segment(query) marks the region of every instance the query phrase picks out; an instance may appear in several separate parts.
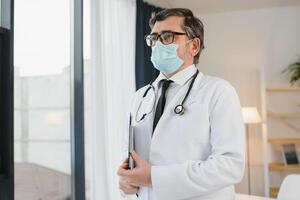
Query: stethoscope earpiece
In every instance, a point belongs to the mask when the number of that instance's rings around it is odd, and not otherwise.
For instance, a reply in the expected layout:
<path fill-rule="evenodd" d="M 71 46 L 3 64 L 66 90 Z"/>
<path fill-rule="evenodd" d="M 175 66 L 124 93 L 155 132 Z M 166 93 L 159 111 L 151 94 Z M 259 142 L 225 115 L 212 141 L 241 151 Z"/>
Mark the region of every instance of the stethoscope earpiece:
<path fill-rule="evenodd" d="M 180 104 L 176 106 L 174 110 L 175 114 L 183 115 L 185 110 L 183 105 L 181 104 Z"/>

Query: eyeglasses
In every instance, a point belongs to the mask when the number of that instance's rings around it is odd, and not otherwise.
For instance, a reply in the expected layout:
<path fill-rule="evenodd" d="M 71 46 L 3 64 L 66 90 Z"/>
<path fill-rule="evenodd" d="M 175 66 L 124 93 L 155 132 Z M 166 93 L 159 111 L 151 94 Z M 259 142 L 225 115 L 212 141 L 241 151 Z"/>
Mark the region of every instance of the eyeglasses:
<path fill-rule="evenodd" d="M 170 44 L 174 42 L 175 35 L 187 35 L 187 33 L 178 32 L 168 31 L 162 31 L 160 34 L 156 33 L 148 34 L 150 35 L 145 36 L 145 38 L 147 45 L 151 47 L 155 45 L 158 39 L 159 39 L 161 43 L 166 44 L 164 45 Z"/>

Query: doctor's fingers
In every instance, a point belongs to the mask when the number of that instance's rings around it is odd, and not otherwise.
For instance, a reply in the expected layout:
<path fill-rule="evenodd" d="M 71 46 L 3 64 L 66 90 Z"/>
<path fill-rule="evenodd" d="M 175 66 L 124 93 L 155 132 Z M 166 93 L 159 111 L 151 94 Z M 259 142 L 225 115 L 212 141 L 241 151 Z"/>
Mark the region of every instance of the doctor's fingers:
<path fill-rule="evenodd" d="M 118 172 L 117 170 L 117 174 L 120 176 L 127 177 L 132 177 L 134 169 L 131 170 L 122 168 L 123 167 L 119 167 Z"/>
<path fill-rule="evenodd" d="M 129 171 L 129 165 L 127 164 L 128 165 L 125 164 L 120 166 L 119 167 L 116 173 L 118 174 L 116 175 L 123 176 L 120 174 L 124 174 L 124 171 Z"/>
<path fill-rule="evenodd" d="M 139 186 L 135 184 L 134 185 L 131 181 L 130 183 L 130 180 L 124 177 L 120 177 L 119 182 L 119 186 L 123 186 L 127 188 L 139 188 Z"/>
<path fill-rule="evenodd" d="M 128 169 L 129 165 L 129 163 L 123 163 L 119 166 L 121 167 L 119 168 Z"/>
<path fill-rule="evenodd" d="M 129 193 L 133 194 L 137 193 L 137 192 L 139 188 L 138 186 L 133 185 L 128 182 L 129 181 L 123 178 L 122 177 L 119 181 L 119 188 L 124 192 L 128 194 Z"/>
<path fill-rule="evenodd" d="M 129 164 L 124 162 L 125 163 L 122 163 L 119 167 L 117 171 L 117 175 L 121 169 L 129 169 Z"/>
<path fill-rule="evenodd" d="M 137 193 L 139 189 L 137 188 L 125 189 L 127 188 L 120 188 L 124 193 L 129 195 L 134 194 L 136 194 Z"/>

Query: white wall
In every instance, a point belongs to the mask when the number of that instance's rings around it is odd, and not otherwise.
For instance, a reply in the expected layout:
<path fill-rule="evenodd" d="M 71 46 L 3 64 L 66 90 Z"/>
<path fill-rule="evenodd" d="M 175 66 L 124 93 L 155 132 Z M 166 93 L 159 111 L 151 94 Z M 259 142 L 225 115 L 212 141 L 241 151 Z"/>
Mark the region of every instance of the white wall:
<path fill-rule="evenodd" d="M 203 73 L 221 77 L 231 82 L 239 94 L 242 106 L 257 106 L 261 112 L 261 101 L 260 90 L 261 84 L 260 77 L 261 69 L 265 69 L 266 75 L 265 79 L 268 86 L 288 86 L 288 78 L 279 72 L 288 65 L 296 61 L 297 56 L 300 52 L 300 6 L 292 6 L 290 7 L 285 7 L 262 9 L 246 11 L 238 11 L 225 13 L 207 14 L 196 14 L 203 22 L 205 26 L 205 44 L 206 48 L 200 58 L 199 68 Z M 260 126 L 256 125 L 251 125 L 250 129 L 251 133 L 251 154 L 250 159 L 252 164 L 251 169 L 252 173 L 251 182 L 253 194 L 260 195 L 264 195 L 263 178 L 263 153 L 261 131 Z M 247 181 L 245 176 L 244 181 L 237 186 L 237 192 L 247 193 Z"/>

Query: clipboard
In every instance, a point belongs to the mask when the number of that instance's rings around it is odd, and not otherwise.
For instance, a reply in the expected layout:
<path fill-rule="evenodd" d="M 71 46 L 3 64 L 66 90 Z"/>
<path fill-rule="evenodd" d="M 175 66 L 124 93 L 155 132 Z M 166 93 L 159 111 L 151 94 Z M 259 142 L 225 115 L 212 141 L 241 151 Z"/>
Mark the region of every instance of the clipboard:
<path fill-rule="evenodd" d="M 129 169 L 133 169 L 135 167 L 135 163 L 133 159 L 130 154 L 131 151 L 135 149 L 135 147 L 134 140 L 135 142 L 134 133 L 134 129 L 132 125 L 132 118 L 130 114 L 129 125 L 129 140 L 128 153 Z"/>
<path fill-rule="evenodd" d="M 135 149 L 135 142 L 134 133 L 134 129 L 132 125 L 132 118 L 130 113 L 129 124 L 129 140 L 128 153 L 129 169 L 131 169 L 135 168 L 135 162 L 130 154 L 131 151 Z M 136 193 L 136 197 L 138 198 L 139 197 L 138 193 Z"/>

